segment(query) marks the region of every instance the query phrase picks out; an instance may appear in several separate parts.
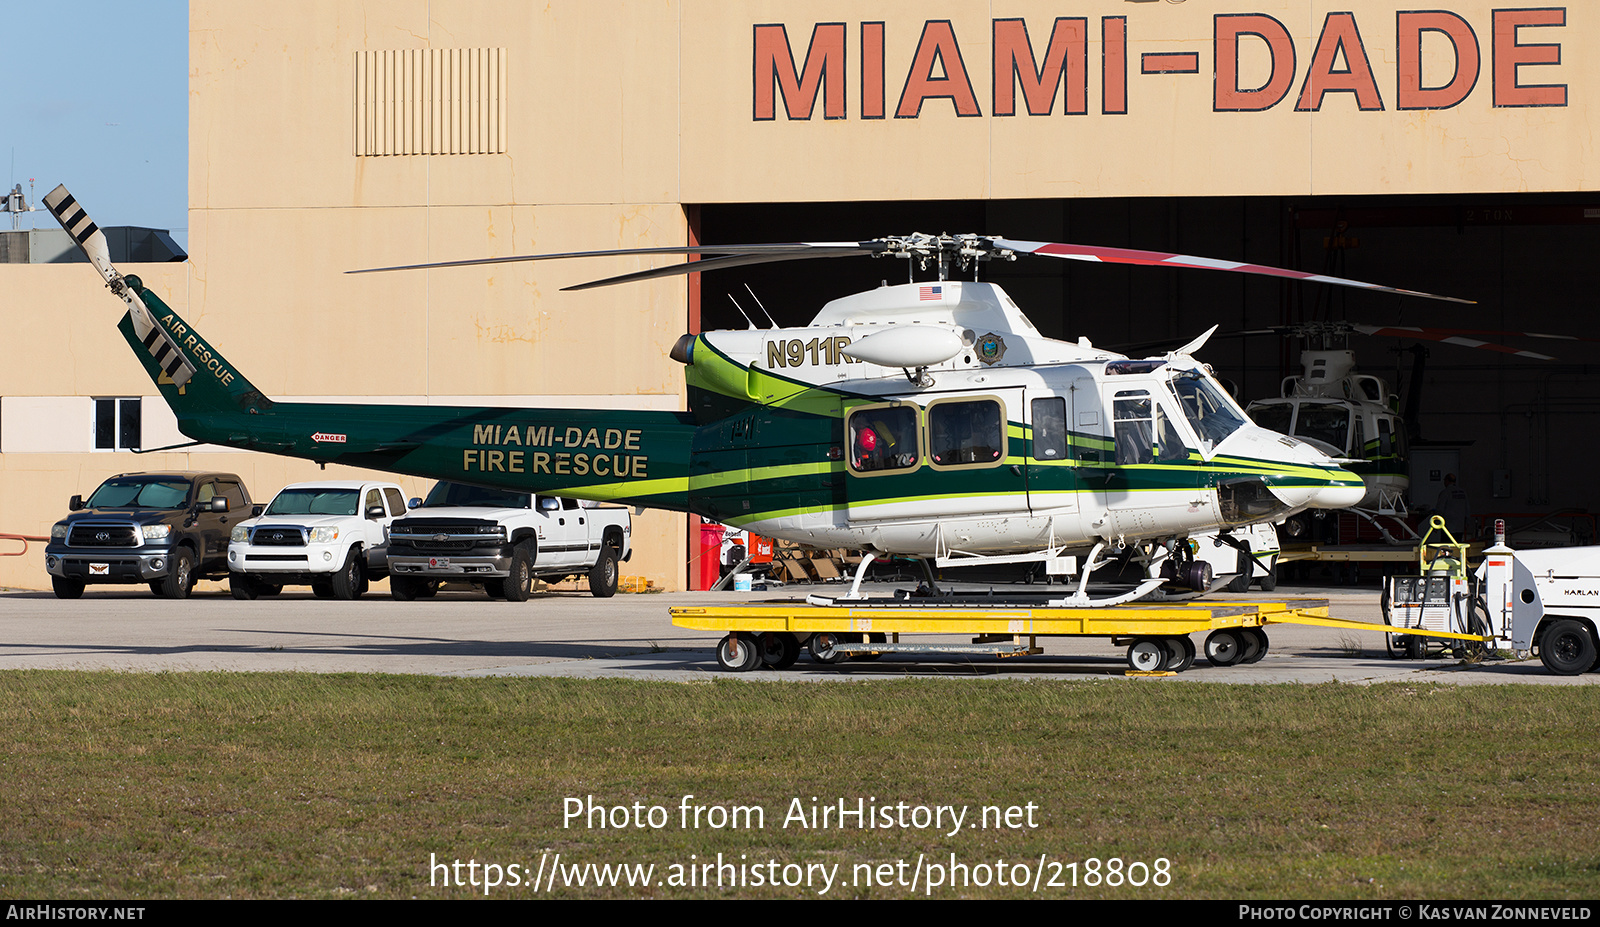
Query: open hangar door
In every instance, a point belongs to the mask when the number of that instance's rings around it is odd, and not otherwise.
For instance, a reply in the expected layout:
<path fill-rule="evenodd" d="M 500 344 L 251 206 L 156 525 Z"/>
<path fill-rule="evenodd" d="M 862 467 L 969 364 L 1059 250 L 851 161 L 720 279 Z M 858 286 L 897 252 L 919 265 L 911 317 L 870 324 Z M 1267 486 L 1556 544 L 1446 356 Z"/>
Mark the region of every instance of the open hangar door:
<path fill-rule="evenodd" d="M 1461 444 L 1459 470 L 1474 513 L 1600 510 L 1600 485 L 1586 478 L 1588 462 L 1600 456 L 1600 249 L 1600 194 L 1528 195 L 1337 197 L 1225 197 L 815 203 L 707 204 L 688 207 L 692 226 L 702 244 L 856 240 L 914 232 L 973 233 L 1171 252 L 1281 266 L 1474 300 L 1471 305 L 1196 270 L 1111 266 L 1042 258 L 990 263 L 979 274 L 1005 287 L 1043 334 L 1126 350 L 1163 339 L 1181 343 L 1216 323 L 1220 333 L 1200 353 L 1221 375 L 1239 385 L 1241 402 L 1278 395 L 1281 377 L 1299 372 L 1300 343 L 1277 335 L 1227 337 L 1228 333 L 1303 322 L 1344 320 L 1372 325 L 1549 333 L 1596 342 L 1488 335 L 1463 336 L 1556 356 L 1550 362 L 1423 339 L 1354 335 L 1350 343 L 1362 371 L 1388 380 L 1404 400 L 1415 391 L 1413 345 L 1427 351 L 1415 424 L 1423 439 Z M 702 274 L 697 318 L 702 329 L 747 327 L 730 296 L 764 326 L 748 287 L 781 327 L 805 324 L 827 300 L 909 278 L 905 261 L 854 258 L 757 265 Z M 1437 489 L 1413 487 L 1412 504 L 1431 505 Z"/>

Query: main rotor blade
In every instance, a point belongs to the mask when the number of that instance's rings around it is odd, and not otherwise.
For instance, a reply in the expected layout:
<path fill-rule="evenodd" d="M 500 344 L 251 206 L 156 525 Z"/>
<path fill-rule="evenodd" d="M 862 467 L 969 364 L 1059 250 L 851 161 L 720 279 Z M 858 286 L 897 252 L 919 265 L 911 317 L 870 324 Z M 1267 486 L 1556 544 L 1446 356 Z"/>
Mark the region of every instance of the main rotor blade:
<path fill-rule="evenodd" d="M 1256 264 L 1161 252 L 1032 241 L 1018 241 L 996 238 L 991 240 L 996 247 L 1017 252 L 1081 261 L 1152 266 L 1169 266 L 1235 272 L 1338 285 L 1474 305 L 1475 301 L 1379 285 L 1342 278 Z"/>
<path fill-rule="evenodd" d="M 873 253 L 882 250 L 882 246 L 874 242 L 791 242 L 711 246 L 678 246 L 570 252 L 522 255 L 370 268 L 346 271 L 353 274 L 436 268 L 470 266 L 589 257 L 608 257 L 642 255 L 685 255 L 696 254 L 749 255 L 753 254 L 772 255 L 772 261 L 797 256 L 837 256 L 810 254 L 818 249 L 838 250 L 842 253 L 855 254 Z"/>
<path fill-rule="evenodd" d="M 1435 329 L 1400 326 L 1373 326 L 1352 323 L 1350 328 L 1363 334 L 1385 337 L 1415 338 L 1514 355 L 1538 360 L 1555 360 L 1553 356 L 1462 336 L 1472 330 Z M 1524 333 L 1501 332 L 1497 334 L 1520 334 Z"/>
<path fill-rule="evenodd" d="M 563 287 L 561 291 L 574 291 L 642 280 L 765 263 L 821 258 L 857 256 L 867 252 L 855 248 L 831 250 L 819 248 L 810 251 L 770 254 L 735 254 L 649 269 Z"/>

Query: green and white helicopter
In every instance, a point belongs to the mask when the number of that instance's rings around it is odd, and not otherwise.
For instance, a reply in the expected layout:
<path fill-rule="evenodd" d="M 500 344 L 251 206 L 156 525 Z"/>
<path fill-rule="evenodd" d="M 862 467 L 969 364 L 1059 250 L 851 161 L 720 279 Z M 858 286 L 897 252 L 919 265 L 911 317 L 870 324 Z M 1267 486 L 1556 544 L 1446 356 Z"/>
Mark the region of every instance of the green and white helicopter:
<path fill-rule="evenodd" d="M 119 327 L 187 435 L 198 442 L 419 476 L 684 512 L 810 545 L 904 556 L 940 566 L 1044 562 L 1050 574 L 1078 577 L 1051 605 L 1104 606 L 1159 594 L 1164 583 L 1201 591 L 1219 586 L 1187 539 L 1210 535 L 1235 544 L 1229 532 L 1311 509 L 1354 506 L 1366 492 L 1360 477 L 1310 443 L 1256 426 L 1195 356 L 1211 331 L 1172 352 L 1141 359 L 1042 336 L 999 285 L 951 278 L 986 261 L 1034 255 L 1086 261 L 1224 270 L 1428 296 L 1324 275 L 1181 255 L 968 235 L 913 235 L 865 241 L 639 249 L 538 255 L 382 268 L 386 270 L 628 254 L 701 256 L 696 260 L 582 284 L 579 288 L 774 261 L 852 256 L 906 259 L 935 278 L 871 290 L 828 302 L 805 327 L 686 333 L 670 352 L 686 369 L 689 411 L 667 412 L 275 402 L 261 393 L 221 353 L 136 279 L 116 272 L 100 232 L 62 186 L 44 200 L 128 308 Z M 1110 563 L 1139 565 L 1143 580 L 1103 595 L 1089 588 L 1090 577 Z M 847 597 L 858 596 L 869 555 Z"/>

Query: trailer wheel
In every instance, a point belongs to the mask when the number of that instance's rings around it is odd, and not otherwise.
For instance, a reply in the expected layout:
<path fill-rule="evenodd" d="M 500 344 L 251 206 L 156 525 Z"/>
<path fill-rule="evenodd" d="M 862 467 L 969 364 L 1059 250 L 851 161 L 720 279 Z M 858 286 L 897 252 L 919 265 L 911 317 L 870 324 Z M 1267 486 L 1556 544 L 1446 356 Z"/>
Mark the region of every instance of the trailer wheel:
<path fill-rule="evenodd" d="M 1578 675 L 1592 667 L 1596 661 L 1596 646 L 1586 627 L 1578 621 L 1566 619 L 1553 622 L 1539 639 L 1540 660 L 1550 672 L 1557 675 Z"/>
<path fill-rule="evenodd" d="M 1207 637 L 1204 648 L 1207 659 L 1213 666 L 1224 667 L 1238 663 L 1242 656 L 1243 644 L 1242 640 L 1236 632 L 1226 629 L 1220 629 L 1213 632 Z"/>
<path fill-rule="evenodd" d="M 800 641 L 793 634 L 786 632 L 769 632 L 761 635 L 759 642 L 763 661 L 771 669 L 784 669 L 793 665 L 798 659 L 801 649 Z"/>
<path fill-rule="evenodd" d="M 1192 667 L 1197 652 L 1192 640 L 1186 636 L 1163 638 L 1167 653 L 1166 669 L 1175 672 L 1182 672 Z"/>
<path fill-rule="evenodd" d="M 1136 639 L 1128 646 L 1127 661 L 1131 669 L 1138 672 L 1158 672 L 1165 668 L 1168 661 L 1168 652 L 1165 642 L 1161 638 L 1142 637 Z"/>
<path fill-rule="evenodd" d="M 846 636 L 836 632 L 817 632 L 809 638 L 808 647 L 812 660 L 825 665 L 830 665 L 839 663 L 846 659 L 848 655 L 835 650 L 837 645 L 852 642 Z"/>
<path fill-rule="evenodd" d="M 1427 639 L 1418 634 L 1405 635 L 1403 647 L 1406 658 L 1411 659 L 1425 659 L 1427 652 Z"/>
<path fill-rule="evenodd" d="M 1253 664 L 1259 662 L 1268 652 L 1270 642 L 1263 628 L 1244 628 L 1239 632 L 1245 643 L 1242 656 L 1239 662 L 1243 664 Z"/>
<path fill-rule="evenodd" d="M 745 672 L 757 668 L 762 663 L 761 650 L 754 635 L 734 632 L 725 636 L 716 646 L 716 657 L 718 664 L 722 669 L 733 672 Z"/>

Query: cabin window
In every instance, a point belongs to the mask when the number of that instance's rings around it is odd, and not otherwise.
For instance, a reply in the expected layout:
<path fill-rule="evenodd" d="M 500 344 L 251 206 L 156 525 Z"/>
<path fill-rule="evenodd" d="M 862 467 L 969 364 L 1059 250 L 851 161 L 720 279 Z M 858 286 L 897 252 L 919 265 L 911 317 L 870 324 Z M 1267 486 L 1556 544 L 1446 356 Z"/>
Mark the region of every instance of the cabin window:
<path fill-rule="evenodd" d="M 1055 461 L 1068 459 L 1070 455 L 1067 432 L 1066 405 L 1064 397 L 1034 399 L 1031 404 L 1033 457 L 1040 460 Z"/>
<path fill-rule="evenodd" d="M 937 467 L 980 465 L 998 465 L 1005 454 L 1004 417 L 1000 401 L 991 399 L 935 402 L 928 408 L 928 451 L 930 463 Z"/>
<path fill-rule="evenodd" d="M 918 420 L 916 407 L 882 405 L 853 410 L 848 417 L 847 426 L 851 449 L 850 464 L 853 472 L 866 473 L 915 469 L 918 462 Z"/>
<path fill-rule="evenodd" d="M 1380 417 L 1377 422 L 1378 428 L 1378 455 L 1386 457 L 1393 455 L 1395 451 L 1393 436 L 1390 419 Z"/>

